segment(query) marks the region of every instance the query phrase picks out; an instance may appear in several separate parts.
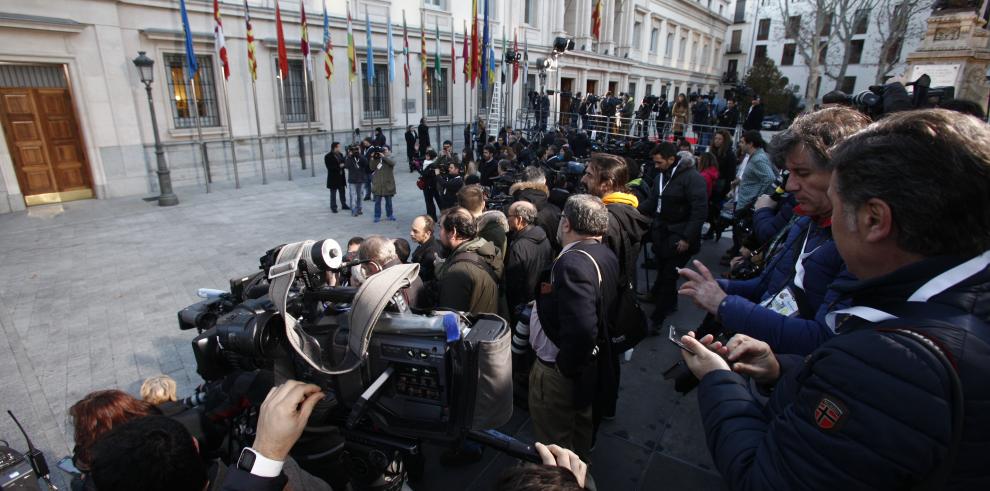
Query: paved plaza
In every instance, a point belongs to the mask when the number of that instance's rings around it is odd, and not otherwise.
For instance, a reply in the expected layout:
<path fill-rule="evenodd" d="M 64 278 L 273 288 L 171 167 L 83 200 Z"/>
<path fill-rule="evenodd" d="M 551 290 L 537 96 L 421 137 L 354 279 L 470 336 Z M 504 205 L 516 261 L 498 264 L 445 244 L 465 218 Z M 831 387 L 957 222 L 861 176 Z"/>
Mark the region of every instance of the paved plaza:
<path fill-rule="evenodd" d="M 343 244 L 352 236 L 378 234 L 407 238 L 409 221 L 423 210 L 422 195 L 415 185 L 415 178 L 397 166 L 396 222 L 373 223 L 373 202 L 364 202 L 364 215 L 353 219 L 347 211 L 331 215 L 324 173 L 291 181 L 249 186 L 241 189 L 176 189 L 182 204 L 167 209 L 137 198 L 81 201 L 31 208 L 24 212 L 0 215 L 0 328 L 0 409 L 12 409 L 52 465 L 72 449 L 72 430 L 65 410 L 74 402 L 92 390 L 117 388 L 136 395 L 142 379 L 162 372 L 176 378 L 181 396 L 189 395 L 200 382 L 189 343 L 196 333 L 177 330 L 176 311 L 199 300 L 194 294 L 199 287 L 227 289 L 229 278 L 256 271 L 259 257 L 272 246 L 307 239 L 333 238 Z M 660 375 L 679 355 L 676 348 L 661 337 L 647 339 L 635 351 L 632 361 L 623 365 L 618 418 L 603 425 L 591 469 L 601 490 L 650 489 L 721 489 L 705 445 L 694 393 L 682 398 Z M 439 450 L 428 446 L 427 478 L 411 487 L 418 490 L 490 489 L 496 475 L 513 460 L 488 449 L 481 463 L 453 470 L 440 468 L 434 457 Z M 527 414 L 519 409 L 503 430 L 532 441 L 532 426 Z M 702 313 L 683 301 L 679 313 L 669 321 L 683 328 L 698 324 Z M 0 436 L 22 451 L 27 447 L 11 421 L 4 414 L 0 418 Z M 705 243 L 702 259 L 713 265 L 727 244 Z"/>

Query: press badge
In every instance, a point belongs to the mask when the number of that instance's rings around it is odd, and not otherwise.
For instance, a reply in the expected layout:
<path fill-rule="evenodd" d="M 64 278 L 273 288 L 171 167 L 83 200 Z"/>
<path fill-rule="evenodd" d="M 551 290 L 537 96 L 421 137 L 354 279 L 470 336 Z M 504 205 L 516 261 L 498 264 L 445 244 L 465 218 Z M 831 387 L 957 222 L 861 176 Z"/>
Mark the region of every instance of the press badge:
<path fill-rule="evenodd" d="M 789 286 L 785 288 L 773 296 L 762 302 L 760 305 L 779 314 L 789 317 L 797 314 L 799 310 L 797 302 Z"/>

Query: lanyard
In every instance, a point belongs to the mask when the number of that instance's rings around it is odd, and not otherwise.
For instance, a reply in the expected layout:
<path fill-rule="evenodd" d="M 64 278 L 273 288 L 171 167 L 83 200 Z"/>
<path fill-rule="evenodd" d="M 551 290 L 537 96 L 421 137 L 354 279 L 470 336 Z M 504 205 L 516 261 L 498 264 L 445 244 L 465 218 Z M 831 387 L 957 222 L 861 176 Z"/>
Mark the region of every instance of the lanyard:
<path fill-rule="evenodd" d="M 962 282 L 985 269 L 990 263 L 990 250 L 981 254 L 929 280 L 908 298 L 908 302 L 926 302 L 931 298 Z M 878 309 L 862 306 L 857 306 L 832 312 L 826 314 L 826 323 L 834 333 L 836 329 L 836 319 L 838 315 L 854 316 L 874 323 L 897 318 L 896 316 Z"/>
<path fill-rule="evenodd" d="M 795 265 L 795 270 L 794 283 L 796 287 L 805 290 L 803 281 L 805 276 L 805 269 L 803 265 L 804 260 L 809 257 L 820 248 L 824 244 L 820 244 L 811 251 L 806 253 L 805 251 L 811 233 L 811 229 L 814 225 L 809 225 L 808 230 L 805 236 L 803 244 Z"/>
<path fill-rule="evenodd" d="M 679 166 L 680 162 L 678 162 L 673 168 L 670 177 L 665 185 L 664 180 L 663 173 L 661 173 L 659 177 L 659 181 L 658 185 L 659 189 L 657 196 L 657 202 L 656 213 L 660 213 L 662 205 L 662 195 L 667 186 L 669 185 L 673 178 Z"/>

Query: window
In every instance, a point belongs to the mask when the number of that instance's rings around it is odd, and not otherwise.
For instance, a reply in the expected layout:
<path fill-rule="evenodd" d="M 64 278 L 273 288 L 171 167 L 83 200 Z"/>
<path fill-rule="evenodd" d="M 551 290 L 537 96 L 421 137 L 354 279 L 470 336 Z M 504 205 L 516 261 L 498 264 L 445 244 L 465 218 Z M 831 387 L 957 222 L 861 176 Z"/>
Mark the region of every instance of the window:
<path fill-rule="evenodd" d="M 525 0 L 524 10 L 524 22 L 529 25 L 534 25 L 536 18 L 536 12 L 535 12 L 537 4 L 536 0 Z"/>
<path fill-rule="evenodd" d="M 823 77 L 819 76 L 816 79 L 816 91 L 814 95 L 814 99 L 818 99 L 820 95 L 822 82 L 822 78 Z"/>
<path fill-rule="evenodd" d="M 902 39 L 898 38 L 893 44 L 889 46 L 888 50 L 885 55 L 885 61 L 889 64 L 895 64 L 899 62 L 902 45 Z"/>
<path fill-rule="evenodd" d="M 728 60 L 727 69 L 727 74 L 729 79 L 735 80 L 738 76 L 737 71 L 738 73 L 738 60 Z"/>
<path fill-rule="evenodd" d="M 741 52 L 741 40 L 742 30 L 733 30 L 731 34 L 730 44 L 728 52 L 731 53 L 737 53 Z"/>
<path fill-rule="evenodd" d="M 746 0 L 737 0 L 734 18 L 734 23 L 741 23 L 745 21 Z"/>
<path fill-rule="evenodd" d="M 424 5 L 439 9 L 446 9 L 446 0 L 424 0 Z M 376 77 L 377 79 L 377 74 Z"/>
<path fill-rule="evenodd" d="M 635 83 L 629 83 L 628 94 L 634 97 L 635 98 L 636 96 L 637 84 Z"/>
<path fill-rule="evenodd" d="M 796 48 L 796 44 L 792 43 L 788 43 L 784 45 L 782 55 L 781 62 L 781 66 L 793 65 L 794 63 Z"/>
<path fill-rule="evenodd" d="M 649 49 L 650 53 L 656 53 L 657 49 L 658 40 L 659 34 L 659 29 L 654 27 L 651 31 L 650 40 L 650 45 Z"/>
<path fill-rule="evenodd" d="M 672 55 L 674 38 L 674 34 L 669 32 L 666 39 L 665 48 L 665 58 L 669 59 Z"/>
<path fill-rule="evenodd" d="M 797 38 L 800 31 L 801 23 L 801 15 L 789 17 L 788 22 L 787 29 L 785 35 L 786 38 Z"/>
<path fill-rule="evenodd" d="M 374 66 L 374 81 L 370 86 L 366 83 L 360 84 L 362 88 L 362 119 L 371 119 L 388 118 L 390 114 L 389 83 L 388 78 L 387 65 L 376 63 Z M 361 62 L 361 68 L 363 74 L 367 71 L 367 62 Z"/>
<path fill-rule="evenodd" d="M 669 85 L 662 85 L 661 88 L 661 92 L 660 97 L 666 99 L 668 94 L 669 89 Z"/>
<path fill-rule="evenodd" d="M 449 116 L 448 68 L 442 67 L 439 81 L 435 79 L 435 70 L 430 68 L 427 73 L 428 79 L 426 87 L 426 98 L 427 116 L 435 117 L 440 116 Z"/>
<path fill-rule="evenodd" d="M 868 27 L 869 17 L 870 13 L 870 9 L 858 9 L 855 14 L 854 29 L 854 34 L 866 34 Z"/>
<path fill-rule="evenodd" d="M 284 117 L 284 122 L 291 123 L 305 123 L 308 117 L 314 117 L 310 120 L 315 122 L 315 112 L 313 108 L 313 98 L 312 85 L 308 89 L 308 99 L 305 91 L 303 71 L 305 62 L 300 59 L 288 59 L 289 68 L 288 77 L 282 85 L 282 102 L 285 106 Z M 307 99 L 309 103 L 309 109 L 307 113 L 306 105 Z M 277 59 L 273 65 L 277 67 Z"/>
<path fill-rule="evenodd" d="M 721 17 L 723 14 L 723 8 L 724 6 L 720 4 L 718 7 L 718 13 Z"/>
<path fill-rule="evenodd" d="M 759 59 L 767 57 L 767 45 L 756 45 L 754 52 L 754 59 Z"/>
<path fill-rule="evenodd" d="M 691 58 L 690 62 L 693 64 L 697 64 L 699 61 L 698 44 L 700 44 L 696 40 L 692 42 L 691 54 Z"/>
<path fill-rule="evenodd" d="M 645 95 L 647 96 L 652 95 L 653 84 L 646 84 L 645 89 Z"/>
<path fill-rule="evenodd" d="M 702 54 L 701 63 L 702 67 L 707 67 L 709 62 L 709 46 L 706 42 L 703 46 L 702 50 Z"/>
<path fill-rule="evenodd" d="M 771 19 L 765 18 L 759 20 L 758 29 L 757 40 L 768 40 L 771 24 Z"/>
<path fill-rule="evenodd" d="M 819 36 L 829 36 L 832 27 L 833 17 L 835 15 L 830 13 L 824 17 L 821 31 Z"/>
<path fill-rule="evenodd" d="M 642 22 L 636 21 L 634 23 L 632 44 L 634 49 L 641 49 L 641 42 Z"/>
<path fill-rule="evenodd" d="M 685 57 L 686 45 L 687 38 L 683 36 L 680 39 L 679 47 L 678 60 L 679 62 L 684 60 Z"/>
<path fill-rule="evenodd" d="M 856 76 L 846 76 L 843 80 L 840 90 L 848 94 L 853 94 L 855 89 L 856 81 Z"/>
<path fill-rule="evenodd" d="M 827 58 L 828 46 L 827 44 L 820 45 L 818 60 L 819 63 L 822 64 L 826 63 Z"/>
<path fill-rule="evenodd" d="M 864 46 L 864 40 L 851 40 L 849 48 L 850 49 L 849 62 L 851 64 L 860 64 Z"/>
<path fill-rule="evenodd" d="M 168 86 L 170 94 L 173 122 L 175 128 L 196 128 L 196 123 L 189 100 L 193 97 L 189 91 L 190 87 L 185 80 L 185 55 L 178 53 L 165 53 L 164 58 Z M 195 111 L 199 118 L 201 126 L 220 126 L 212 61 L 212 57 L 208 55 L 197 55 L 197 62 L 200 68 L 193 81 L 197 103 Z"/>

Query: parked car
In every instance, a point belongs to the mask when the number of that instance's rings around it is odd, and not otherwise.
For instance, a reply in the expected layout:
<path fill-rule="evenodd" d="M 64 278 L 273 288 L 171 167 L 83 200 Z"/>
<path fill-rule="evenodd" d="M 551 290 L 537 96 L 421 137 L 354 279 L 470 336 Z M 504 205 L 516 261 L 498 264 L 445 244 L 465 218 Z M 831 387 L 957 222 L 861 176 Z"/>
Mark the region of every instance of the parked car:
<path fill-rule="evenodd" d="M 762 128 L 765 130 L 782 130 L 787 128 L 791 121 L 783 115 L 779 114 L 771 115 L 765 117 L 762 122 Z"/>

